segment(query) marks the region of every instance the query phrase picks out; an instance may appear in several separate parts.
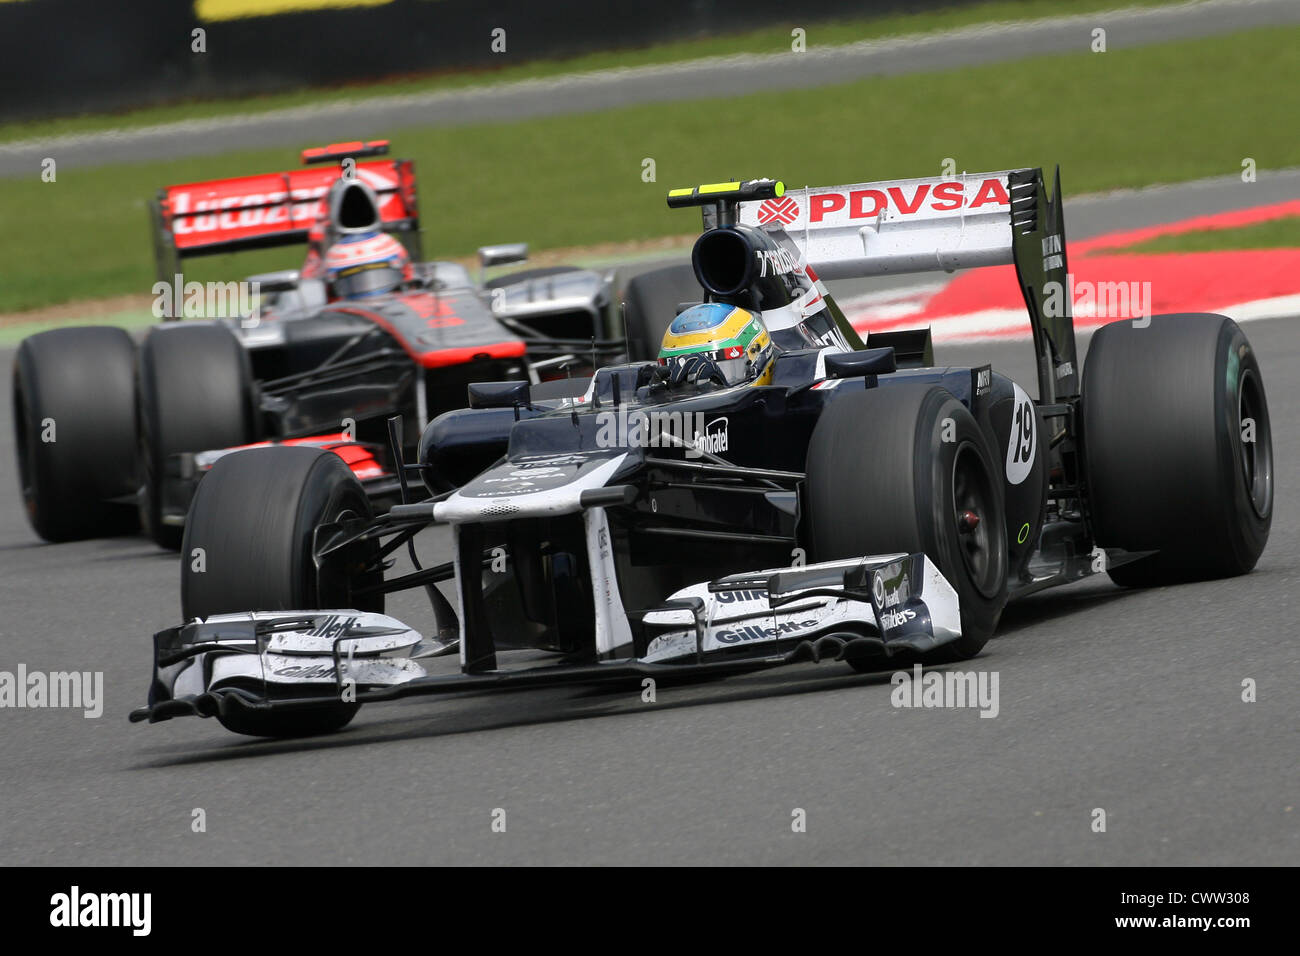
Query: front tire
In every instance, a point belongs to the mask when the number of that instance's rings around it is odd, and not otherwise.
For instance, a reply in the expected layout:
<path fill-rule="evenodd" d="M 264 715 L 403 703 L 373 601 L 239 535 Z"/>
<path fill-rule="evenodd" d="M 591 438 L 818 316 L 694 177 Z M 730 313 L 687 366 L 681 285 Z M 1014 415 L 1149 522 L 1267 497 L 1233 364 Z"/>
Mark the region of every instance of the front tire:
<path fill-rule="evenodd" d="M 1269 536 L 1273 499 L 1273 461 L 1268 408 L 1257 358 L 1241 329 L 1228 317 L 1210 314 L 1154 315 L 1146 328 L 1125 320 L 1102 327 L 1093 337 L 1085 363 L 1082 393 L 1084 450 L 1094 532 L 1099 546 L 1158 553 L 1110 570 L 1111 579 L 1122 586 L 1141 587 L 1244 574 L 1254 568 Z"/>
<path fill-rule="evenodd" d="M 350 515 L 367 520 L 372 514 L 370 502 L 360 484 L 337 454 L 315 448 L 278 446 L 232 453 L 219 460 L 200 483 L 190 509 L 184 531 L 181 589 L 182 612 L 186 620 L 242 611 L 312 610 L 332 608 L 383 611 L 383 595 L 353 597 L 351 590 L 356 571 L 348 563 L 375 557 L 373 547 L 317 571 L 313 558 L 314 532 L 319 525 Z M 239 711 L 218 718 L 232 732 L 256 736 L 281 737 L 330 732 L 347 725 L 361 705 L 342 703 L 331 697 L 328 702 L 302 711 L 262 713 Z M 370 584 L 382 578 L 382 572 L 364 579 Z"/>
<path fill-rule="evenodd" d="M 51 542 L 125 534 L 138 529 L 138 514 L 128 499 L 135 490 L 136 413 L 134 387 L 135 345 L 123 329 L 103 326 L 55 329 L 30 336 L 21 343 L 13 361 L 12 408 L 19 481 L 29 522 L 40 537 Z"/>
<path fill-rule="evenodd" d="M 805 489 L 809 523 L 807 531 L 813 560 L 824 561 L 895 552 L 925 553 L 956 590 L 961 610 L 961 638 L 925 656 L 931 662 L 966 659 L 979 653 L 994 631 L 1007 598 L 1008 559 L 1002 487 L 986 438 L 967 409 L 947 390 L 931 385 L 903 383 L 838 395 L 823 412 L 808 447 Z M 963 530 L 959 521 L 966 510 L 980 517 L 973 530 Z"/>

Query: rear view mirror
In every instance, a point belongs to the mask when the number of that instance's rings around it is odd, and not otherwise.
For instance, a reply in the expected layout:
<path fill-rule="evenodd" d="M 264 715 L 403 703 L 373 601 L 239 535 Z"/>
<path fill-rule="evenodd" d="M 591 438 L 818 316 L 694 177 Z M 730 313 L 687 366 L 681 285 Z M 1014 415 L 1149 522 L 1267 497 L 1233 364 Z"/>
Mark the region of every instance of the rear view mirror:
<path fill-rule="evenodd" d="M 513 243 L 480 247 L 478 253 L 481 267 L 483 268 L 526 261 L 528 254 L 528 248 L 527 243 Z"/>
<path fill-rule="evenodd" d="M 300 274 L 298 270 L 282 270 L 249 276 L 247 280 L 250 285 L 256 285 L 260 292 L 265 293 L 289 291 L 298 288 L 300 281 Z"/>
<path fill-rule="evenodd" d="M 496 408 L 518 406 L 531 407 L 530 386 L 527 380 L 520 381 L 471 383 L 468 387 L 469 402 L 471 409 Z"/>
<path fill-rule="evenodd" d="M 825 357 L 825 366 L 828 379 L 887 374 L 896 371 L 895 353 L 893 347 L 883 347 L 837 353 L 827 353 Z"/>

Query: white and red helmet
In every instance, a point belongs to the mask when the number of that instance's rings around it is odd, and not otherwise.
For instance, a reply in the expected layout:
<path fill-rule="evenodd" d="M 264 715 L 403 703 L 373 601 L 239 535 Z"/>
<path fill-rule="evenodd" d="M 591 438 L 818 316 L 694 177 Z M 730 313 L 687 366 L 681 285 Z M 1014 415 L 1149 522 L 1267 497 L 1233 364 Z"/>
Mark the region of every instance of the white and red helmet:
<path fill-rule="evenodd" d="M 351 235 L 345 235 L 328 248 L 324 258 L 325 277 L 333 299 L 353 299 L 373 297 L 394 291 L 414 276 L 409 255 L 401 243 L 388 234 L 376 231 Z"/>

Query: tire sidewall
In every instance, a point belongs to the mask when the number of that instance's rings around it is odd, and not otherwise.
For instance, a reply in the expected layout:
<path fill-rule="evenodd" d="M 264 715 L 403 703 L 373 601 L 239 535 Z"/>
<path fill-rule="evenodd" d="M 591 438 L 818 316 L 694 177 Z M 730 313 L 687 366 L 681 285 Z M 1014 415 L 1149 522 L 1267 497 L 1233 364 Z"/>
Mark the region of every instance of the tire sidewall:
<path fill-rule="evenodd" d="M 939 570 L 957 592 L 961 607 L 962 636 L 958 643 L 969 657 L 978 652 L 995 631 L 1007 598 L 1008 550 L 1005 539 L 1005 507 L 1002 477 L 991 455 L 986 438 L 967 409 L 949 393 L 936 389 L 927 399 L 919 419 L 913 468 L 917 483 L 917 510 L 924 540 Z M 992 522 L 989 527 L 997 584 L 986 593 L 973 581 L 962 558 L 960 537 L 955 523 L 954 500 L 954 470 L 959 455 L 973 454 L 982 465 L 993 513 L 980 515 L 981 523 Z M 945 439 L 948 420 L 953 424 L 951 441 Z"/>
<path fill-rule="evenodd" d="M 1216 355 L 1215 374 L 1217 381 L 1215 392 L 1218 456 L 1221 483 L 1232 488 L 1233 512 L 1220 511 L 1220 519 L 1226 526 L 1224 536 L 1233 550 L 1235 560 L 1240 566 L 1253 567 L 1266 544 L 1271 524 L 1274 490 L 1270 479 L 1267 504 L 1262 515 L 1258 514 L 1252 502 L 1240 464 L 1242 451 L 1241 392 L 1247 376 L 1252 377 L 1261 401 L 1263 422 L 1256 421 L 1256 440 L 1267 444 L 1271 462 L 1271 431 L 1262 377 L 1255 354 L 1241 330 L 1235 323 L 1225 322 Z"/>
<path fill-rule="evenodd" d="M 326 519 L 335 520 L 347 511 L 363 519 L 372 517 L 372 507 L 363 489 L 340 458 L 327 452 L 313 466 L 298 504 L 294 533 L 297 544 L 293 552 L 294 582 L 301 582 L 303 608 L 355 607 L 359 610 L 383 611 L 382 594 L 375 600 L 358 602 L 350 595 L 345 572 L 337 561 L 317 571 L 313 554 L 316 528 Z M 345 477 L 340 471 L 340 467 L 347 472 Z"/>

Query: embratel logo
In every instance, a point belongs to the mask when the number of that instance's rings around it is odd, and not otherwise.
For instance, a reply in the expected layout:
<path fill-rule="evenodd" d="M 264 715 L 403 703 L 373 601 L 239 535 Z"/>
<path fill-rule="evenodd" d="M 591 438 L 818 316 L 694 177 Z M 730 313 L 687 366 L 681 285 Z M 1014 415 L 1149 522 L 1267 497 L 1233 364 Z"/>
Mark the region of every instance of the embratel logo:
<path fill-rule="evenodd" d="M 784 196 L 779 198 L 766 200 L 759 207 L 757 211 L 757 219 L 760 224 L 765 224 L 774 220 L 786 225 L 793 223 L 799 216 L 799 206 L 791 196 Z"/>
<path fill-rule="evenodd" d="M 694 438 L 693 447 L 698 452 L 716 455 L 729 450 L 729 442 L 728 419 L 723 416 L 708 423 L 703 433 L 697 432 Z"/>

